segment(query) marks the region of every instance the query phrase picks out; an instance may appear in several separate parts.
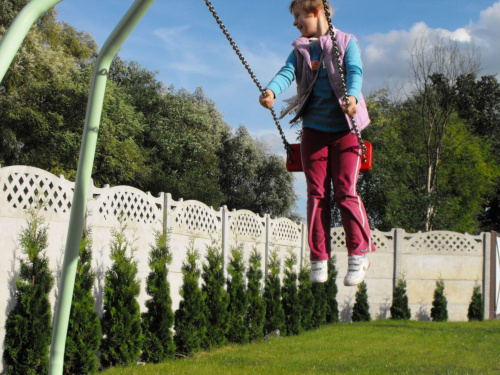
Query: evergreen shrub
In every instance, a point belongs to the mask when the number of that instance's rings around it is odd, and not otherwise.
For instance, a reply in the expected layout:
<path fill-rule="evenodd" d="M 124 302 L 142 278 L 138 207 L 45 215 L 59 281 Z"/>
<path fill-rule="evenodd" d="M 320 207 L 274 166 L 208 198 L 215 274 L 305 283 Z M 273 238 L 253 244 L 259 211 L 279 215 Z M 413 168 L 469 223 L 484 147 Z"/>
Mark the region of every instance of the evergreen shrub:
<path fill-rule="evenodd" d="M 336 258 L 334 254 L 328 262 L 328 279 L 325 284 L 326 304 L 326 324 L 339 322 L 339 314 L 338 303 L 336 299 L 338 291 L 338 288 L 336 284 L 336 278 L 338 274 L 338 271 L 336 267 Z"/>
<path fill-rule="evenodd" d="M 407 320 L 411 319 L 411 311 L 409 307 L 409 303 L 408 298 L 406 291 L 407 284 L 405 279 L 402 276 L 397 282 L 396 286 L 393 290 L 392 304 L 390 308 L 391 315 L 391 319 L 396 320 Z"/>
<path fill-rule="evenodd" d="M 297 255 L 290 250 L 285 260 L 285 276 L 283 281 L 282 294 L 282 303 L 285 316 L 283 335 L 296 335 L 300 333 L 301 328 L 300 323 L 301 319 L 300 314 L 300 302 L 299 300 L 297 283 L 298 277 L 294 268 L 297 263 Z"/>
<path fill-rule="evenodd" d="M 268 274 L 265 281 L 264 293 L 263 297 L 266 304 L 266 315 L 264 327 L 264 334 L 268 334 L 277 330 L 283 333 L 285 319 L 284 312 L 281 301 L 281 286 L 280 275 L 281 263 L 278 254 L 278 250 L 276 249 L 271 250 L 269 256 L 269 267 Z"/>
<path fill-rule="evenodd" d="M 470 304 L 468 310 L 468 321 L 483 321 L 484 317 L 484 307 L 480 284 L 476 284 L 473 289 L 473 293 Z"/>
<path fill-rule="evenodd" d="M 307 331 L 313 329 L 313 319 L 312 321 L 314 302 L 314 297 L 312 291 L 312 284 L 310 281 L 310 270 L 309 266 L 302 268 L 299 273 L 299 291 L 298 291 L 300 306 L 301 326 L 302 330 Z"/>
<path fill-rule="evenodd" d="M 371 316 L 369 310 L 367 287 L 366 283 L 364 281 L 358 285 L 358 290 L 355 295 L 355 303 L 353 308 L 352 319 L 353 322 L 367 321 L 371 321 Z"/>
<path fill-rule="evenodd" d="M 447 300 L 444 293 L 445 285 L 443 280 L 439 279 L 436 283 L 436 288 L 434 292 L 434 298 L 432 304 L 431 313 L 431 317 L 432 321 L 447 321 L 448 319 L 447 304 Z"/>
<path fill-rule="evenodd" d="M 248 329 L 245 323 L 245 316 L 247 315 L 248 305 L 247 294 L 245 290 L 245 282 L 244 277 L 245 273 L 245 269 L 243 253 L 243 244 L 231 248 L 228 268 L 227 291 L 229 298 L 228 312 L 229 314 L 229 328 L 226 335 L 228 341 L 241 344 L 249 342 L 249 334 Z"/>
<path fill-rule="evenodd" d="M 260 340 L 263 336 L 266 311 L 266 304 L 261 295 L 263 274 L 261 260 L 262 262 L 262 257 L 258 252 L 256 247 L 254 246 L 250 255 L 248 263 L 248 270 L 246 274 L 247 282 L 247 292 L 248 309 L 245 318 L 245 324 L 248 329 L 249 339 L 250 342 Z"/>

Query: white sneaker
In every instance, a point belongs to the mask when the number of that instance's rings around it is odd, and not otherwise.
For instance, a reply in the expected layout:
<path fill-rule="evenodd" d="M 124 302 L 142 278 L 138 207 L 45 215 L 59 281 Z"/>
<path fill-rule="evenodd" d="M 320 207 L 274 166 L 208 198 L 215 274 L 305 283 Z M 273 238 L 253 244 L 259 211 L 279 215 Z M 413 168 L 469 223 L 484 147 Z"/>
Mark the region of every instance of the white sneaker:
<path fill-rule="evenodd" d="M 359 284 L 364 281 L 366 272 L 370 268 L 370 263 L 366 255 L 359 256 L 353 255 L 348 257 L 348 271 L 344 279 L 344 286 L 354 286 Z"/>
<path fill-rule="evenodd" d="M 323 283 L 327 281 L 328 277 L 328 269 L 327 260 L 324 260 L 320 261 L 311 261 L 311 265 L 310 280 L 313 283 Z"/>

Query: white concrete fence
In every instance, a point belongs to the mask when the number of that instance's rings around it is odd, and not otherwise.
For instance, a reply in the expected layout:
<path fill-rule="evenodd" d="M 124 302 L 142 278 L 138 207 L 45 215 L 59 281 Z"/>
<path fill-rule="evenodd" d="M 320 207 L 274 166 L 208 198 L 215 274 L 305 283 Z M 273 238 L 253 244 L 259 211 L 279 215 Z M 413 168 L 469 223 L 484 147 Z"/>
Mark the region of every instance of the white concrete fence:
<path fill-rule="evenodd" d="M 289 250 L 294 252 L 299 260 L 298 268 L 308 263 L 309 252 L 305 225 L 295 223 L 285 218 L 262 217 L 246 210 L 228 211 L 225 207 L 215 210 L 198 201 L 174 201 L 170 194 L 162 193 L 157 197 L 128 186 L 98 188 L 91 185 L 89 192 L 87 225 L 92 228 L 93 244 L 93 261 L 97 276 L 94 292 L 97 311 L 102 314 L 104 274 L 111 263 L 109 257 L 113 229 L 118 229 L 120 214 L 127 227 L 126 232 L 136 249 L 135 257 L 138 261 L 142 290 L 139 300 L 142 310 L 148 297 L 145 292 L 145 281 L 149 272 L 148 263 L 149 250 L 154 242 L 155 231 L 171 230 L 170 245 L 173 255 L 173 262 L 169 268 L 169 278 L 174 310 L 178 305 L 180 297 L 178 292 L 182 282 L 181 268 L 190 239 L 195 238 L 195 246 L 201 253 L 200 265 L 204 260 L 206 246 L 215 241 L 220 245 L 227 261 L 231 248 L 242 243 L 246 261 L 253 246 L 261 253 L 264 267 L 270 251 L 278 248 L 282 263 Z M 436 280 L 444 279 L 450 320 L 462 321 L 467 319 L 467 311 L 475 283 L 480 283 L 484 297 L 485 318 L 493 318 L 500 313 L 498 306 L 499 274 L 499 248 L 496 234 L 484 233 L 476 236 L 443 231 L 410 234 L 401 229 L 394 229 L 389 232 L 373 231 L 373 240 L 377 246 L 377 252 L 370 255 L 371 267 L 367 275 L 368 295 L 372 318 L 389 318 L 393 287 L 397 279 L 403 274 L 408 284 L 407 290 L 413 319 L 429 320 Z M 22 166 L 0 167 L 0 253 L 0 289 L 4 297 L 0 301 L 0 344 L 3 349 L 6 316 L 14 304 L 15 283 L 21 255 L 19 236 L 28 216 L 26 210 L 41 199 L 44 204 L 41 213 L 48 227 L 48 248 L 46 253 L 57 280 L 61 269 L 74 187 L 74 183 L 37 168 Z M 342 281 L 347 265 L 343 228 L 332 228 L 332 249 L 337 258 L 339 292 L 337 298 L 342 321 L 350 321 L 356 288 L 345 288 Z M 53 307 L 57 293 L 57 284 L 51 297 Z"/>

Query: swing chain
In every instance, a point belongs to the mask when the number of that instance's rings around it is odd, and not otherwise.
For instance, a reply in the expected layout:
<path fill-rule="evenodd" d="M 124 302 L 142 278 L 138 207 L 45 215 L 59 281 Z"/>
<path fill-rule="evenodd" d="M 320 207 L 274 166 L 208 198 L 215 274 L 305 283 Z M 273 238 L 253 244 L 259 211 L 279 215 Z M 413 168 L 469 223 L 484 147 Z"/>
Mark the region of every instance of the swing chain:
<path fill-rule="evenodd" d="M 333 49 L 336 60 L 337 65 L 337 69 L 339 73 L 341 80 L 344 99 L 348 108 L 349 105 L 349 98 L 347 94 L 347 88 L 346 79 L 340 56 L 338 45 L 336 41 L 335 35 L 331 18 L 331 14 L 328 7 L 327 0 L 323 0 L 323 4 L 326 18 L 328 22 L 329 29 L 329 33 L 331 37 L 333 45 Z M 359 142 L 362 151 L 363 161 L 366 162 L 366 147 L 362 139 L 361 134 L 353 117 L 351 116 L 351 121 Z"/>
<path fill-rule="evenodd" d="M 266 95 L 265 91 L 251 69 L 249 65 L 241 53 L 238 47 L 234 41 L 209 0 L 204 0 L 206 4 L 216 21 L 223 33 L 226 37 L 236 54 L 258 88 L 262 95 Z M 271 113 L 279 132 L 289 159 L 293 162 L 292 156 L 293 150 L 289 143 L 287 141 L 284 133 L 279 122 L 279 120 L 273 108 L 271 108 Z"/>

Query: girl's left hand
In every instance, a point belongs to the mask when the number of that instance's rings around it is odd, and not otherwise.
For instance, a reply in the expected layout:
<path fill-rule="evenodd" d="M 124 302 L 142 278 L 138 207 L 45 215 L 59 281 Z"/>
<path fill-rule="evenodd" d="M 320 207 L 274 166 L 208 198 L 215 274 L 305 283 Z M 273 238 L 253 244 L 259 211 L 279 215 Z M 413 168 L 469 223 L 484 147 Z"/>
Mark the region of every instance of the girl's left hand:
<path fill-rule="evenodd" d="M 353 116 L 357 113 L 357 101 L 355 97 L 353 96 L 349 96 L 349 106 L 347 106 L 345 99 L 343 103 L 342 109 L 346 114 L 352 117 Z"/>

